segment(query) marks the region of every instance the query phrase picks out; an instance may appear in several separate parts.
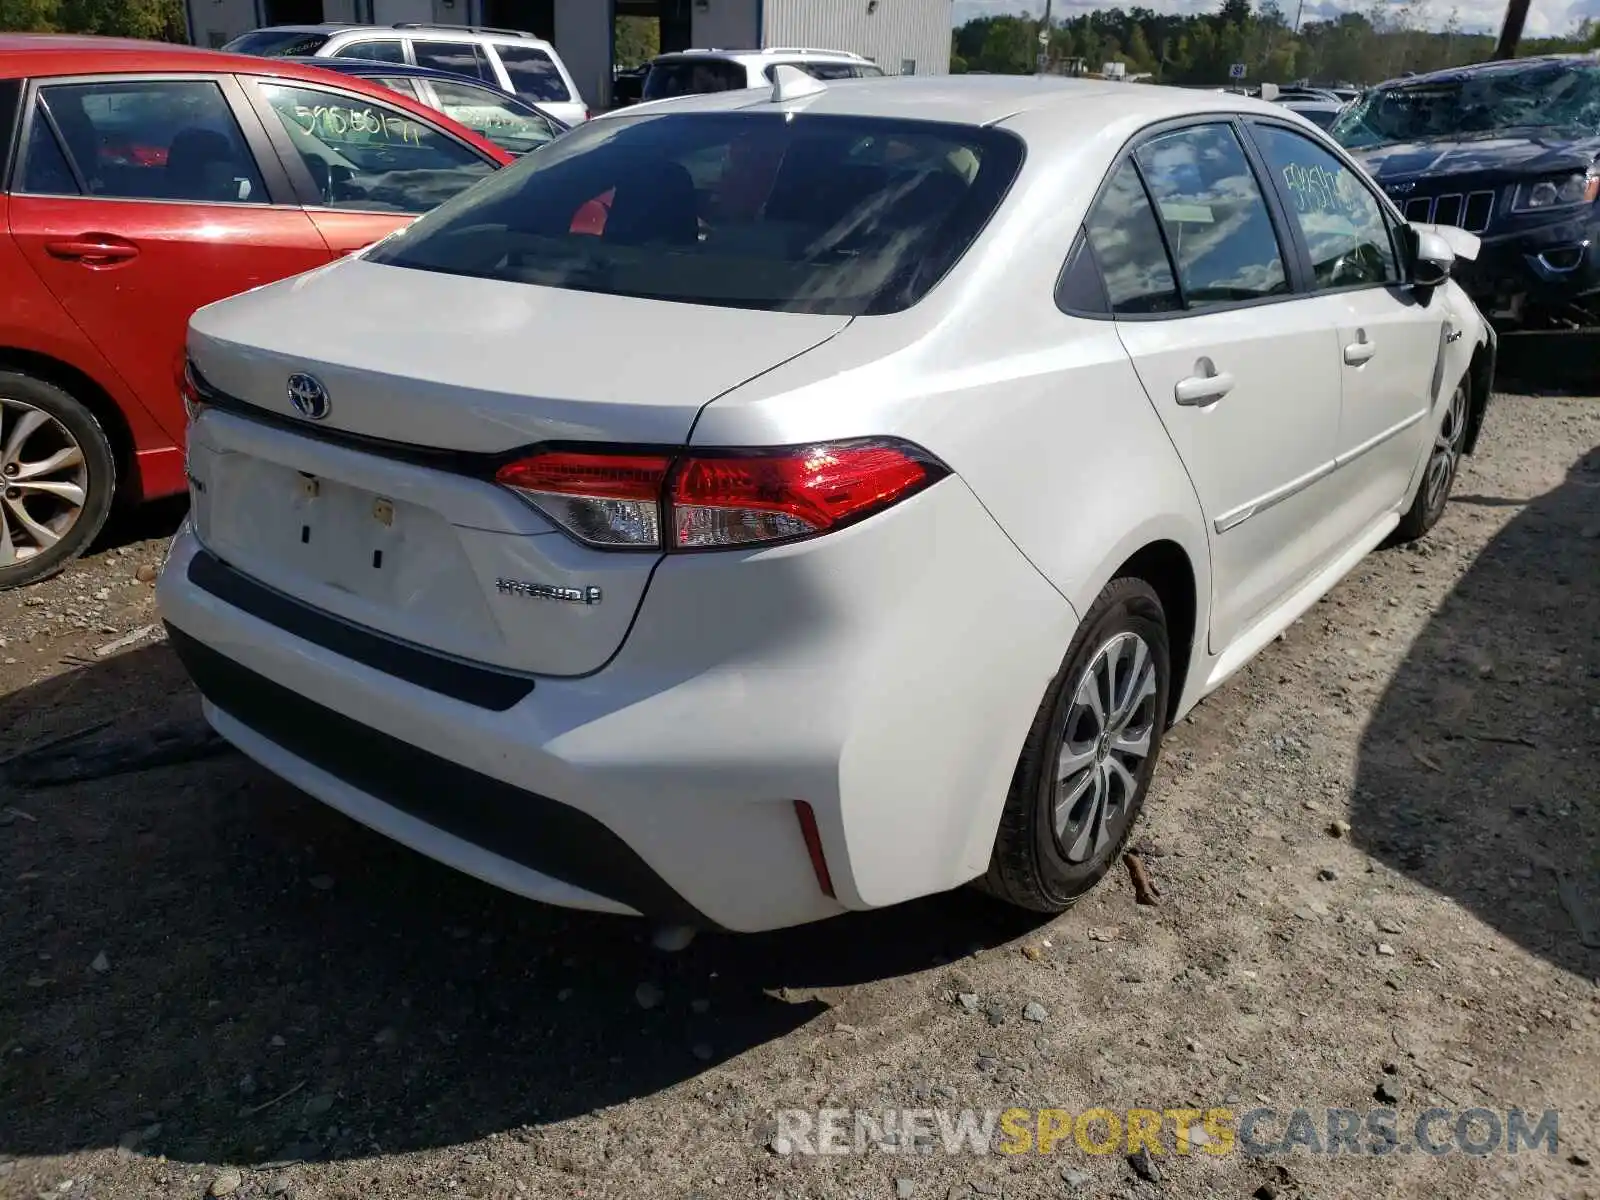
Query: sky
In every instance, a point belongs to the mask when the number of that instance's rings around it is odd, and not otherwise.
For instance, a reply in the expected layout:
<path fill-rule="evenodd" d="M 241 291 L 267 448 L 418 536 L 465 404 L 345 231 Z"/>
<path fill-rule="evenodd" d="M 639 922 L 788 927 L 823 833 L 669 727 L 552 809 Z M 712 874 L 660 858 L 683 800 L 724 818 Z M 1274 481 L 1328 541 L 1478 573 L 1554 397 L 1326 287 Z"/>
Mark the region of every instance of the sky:
<path fill-rule="evenodd" d="M 1600 18 L 1600 0 L 1532 0 L 1524 34 L 1531 37 L 1560 35 L 1570 32 L 1584 16 Z M 1497 32 L 1504 14 L 1504 0 L 1432 0 L 1428 7 L 1429 26 L 1442 27 L 1454 7 L 1464 31 Z M 953 0 L 953 23 L 959 25 L 976 17 L 1028 11 L 1037 16 L 1043 9 L 1043 0 Z M 1305 0 L 1302 21 L 1333 18 L 1343 11 L 1366 10 L 1371 0 Z M 1141 0 L 1141 6 L 1163 13 L 1192 13 L 1216 11 L 1221 0 Z M 1054 0 L 1052 12 L 1056 18 L 1072 17 L 1094 9 L 1114 7 L 1112 3 L 1095 0 Z M 1298 0 L 1279 0 L 1287 16 L 1293 21 Z M 1134 0 L 1129 0 L 1120 7 L 1134 7 Z"/>

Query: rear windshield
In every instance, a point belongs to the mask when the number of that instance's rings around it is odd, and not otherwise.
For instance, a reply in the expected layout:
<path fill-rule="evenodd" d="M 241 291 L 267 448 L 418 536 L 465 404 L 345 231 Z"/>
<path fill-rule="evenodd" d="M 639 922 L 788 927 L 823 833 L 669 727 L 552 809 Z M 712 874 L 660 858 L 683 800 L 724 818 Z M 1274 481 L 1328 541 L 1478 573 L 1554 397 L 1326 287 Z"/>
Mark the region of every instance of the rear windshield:
<path fill-rule="evenodd" d="M 289 57 L 314 55 L 328 40 L 328 34 L 312 31 L 295 31 L 268 28 L 244 34 L 226 43 L 221 49 L 226 52 L 265 57 Z"/>
<path fill-rule="evenodd" d="M 702 94 L 749 87 L 747 69 L 740 63 L 719 59 L 706 58 L 659 61 L 651 65 L 642 90 L 643 100 L 653 100 L 688 94 Z"/>
<path fill-rule="evenodd" d="M 930 122 L 832 116 L 737 112 L 610 117 L 586 124 L 430 214 L 369 252 L 369 261 L 424 270 L 577 290 L 737 308 L 848 315 L 896 312 L 916 303 L 966 251 L 1001 202 L 1024 157 L 1021 140 L 1000 129 Z"/>

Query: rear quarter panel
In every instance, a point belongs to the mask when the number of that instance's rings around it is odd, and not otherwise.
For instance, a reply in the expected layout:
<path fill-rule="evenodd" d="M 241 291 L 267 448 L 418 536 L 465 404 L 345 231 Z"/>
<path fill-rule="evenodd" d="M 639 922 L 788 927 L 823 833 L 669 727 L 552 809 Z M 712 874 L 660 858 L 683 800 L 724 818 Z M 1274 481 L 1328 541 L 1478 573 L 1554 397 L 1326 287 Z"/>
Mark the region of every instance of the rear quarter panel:
<path fill-rule="evenodd" d="M 1001 210 L 955 268 L 917 305 L 899 314 L 858 318 L 833 340 L 709 404 L 692 434 L 695 444 L 758 444 L 895 434 L 937 453 L 963 478 L 1017 547 L 1080 613 L 1087 609 L 1120 565 L 1152 540 L 1172 540 L 1188 554 L 1197 580 L 1198 628 L 1205 628 L 1210 598 L 1209 549 L 1196 493 L 1122 346 L 1114 323 L 1067 316 L 1054 304 L 1054 288 L 1083 216 L 1113 157 L 1136 126 L 1117 123 L 1079 144 L 1030 143 L 1028 158 Z"/>

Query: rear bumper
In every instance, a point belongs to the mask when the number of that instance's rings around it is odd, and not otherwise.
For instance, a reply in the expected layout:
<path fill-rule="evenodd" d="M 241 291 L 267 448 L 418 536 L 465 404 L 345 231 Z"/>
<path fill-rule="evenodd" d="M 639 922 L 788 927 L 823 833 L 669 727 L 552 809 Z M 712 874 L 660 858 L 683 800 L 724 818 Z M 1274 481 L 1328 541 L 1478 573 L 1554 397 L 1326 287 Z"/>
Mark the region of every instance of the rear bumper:
<path fill-rule="evenodd" d="M 209 557 L 187 526 L 177 537 L 158 592 L 162 612 L 218 731 L 275 773 L 380 832 L 496 885 L 547 902 L 741 930 L 777 928 L 955 887 L 984 871 L 1020 744 L 1077 623 L 1070 607 L 1009 542 L 957 477 L 869 521 L 821 539 L 753 554 L 670 556 L 658 569 L 635 627 L 612 663 L 589 677 L 520 679 L 527 691 L 474 693 L 471 664 L 438 678 L 370 653 L 377 635 L 346 627 L 347 643 L 231 593 L 206 574 Z M 795 799 L 812 805 L 836 897 L 822 892 L 794 811 Z"/>

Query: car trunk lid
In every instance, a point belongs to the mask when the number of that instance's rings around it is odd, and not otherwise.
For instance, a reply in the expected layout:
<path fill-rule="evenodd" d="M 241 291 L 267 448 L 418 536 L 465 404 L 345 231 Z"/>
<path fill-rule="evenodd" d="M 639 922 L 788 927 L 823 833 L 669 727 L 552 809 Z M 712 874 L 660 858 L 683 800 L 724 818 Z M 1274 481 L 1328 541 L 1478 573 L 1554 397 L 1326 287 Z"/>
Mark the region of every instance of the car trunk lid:
<path fill-rule="evenodd" d="M 197 374 L 217 399 L 190 431 L 197 531 L 209 550 L 244 574 L 328 614 L 453 657 L 531 673 L 582 674 L 602 667 L 625 637 L 660 552 L 604 551 L 577 543 L 492 477 L 495 467 L 529 446 L 576 441 L 678 447 L 707 401 L 832 337 L 849 318 L 692 306 L 384 267 L 357 259 L 200 310 L 191 323 L 189 349 Z M 325 406 L 296 406 L 288 382 L 293 375 L 303 402 L 311 379 Z"/>

